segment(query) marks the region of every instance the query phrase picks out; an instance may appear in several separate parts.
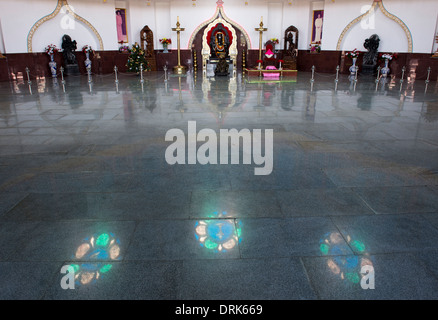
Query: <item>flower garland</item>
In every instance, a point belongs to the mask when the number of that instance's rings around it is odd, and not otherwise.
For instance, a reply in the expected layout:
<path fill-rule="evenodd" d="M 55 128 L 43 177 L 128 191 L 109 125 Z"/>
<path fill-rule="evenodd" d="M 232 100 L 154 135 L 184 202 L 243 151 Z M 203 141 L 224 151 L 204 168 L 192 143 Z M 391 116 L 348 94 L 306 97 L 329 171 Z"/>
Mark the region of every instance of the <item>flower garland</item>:
<path fill-rule="evenodd" d="M 357 58 L 359 56 L 360 52 L 355 48 L 353 51 L 349 52 L 346 53 L 346 56 L 350 58 Z"/>
<path fill-rule="evenodd" d="M 172 43 L 170 38 L 161 38 L 163 39 L 159 39 L 160 43 L 165 44 L 170 44 Z"/>
<path fill-rule="evenodd" d="M 53 44 L 48 45 L 45 49 L 45 50 L 48 55 L 52 55 L 58 52 L 59 51 L 55 45 Z"/>
<path fill-rule="evenodd" d="M 272 38 L 269 40 L 275 44 L 279 44 L 279 39 L 277 38 Z"/>

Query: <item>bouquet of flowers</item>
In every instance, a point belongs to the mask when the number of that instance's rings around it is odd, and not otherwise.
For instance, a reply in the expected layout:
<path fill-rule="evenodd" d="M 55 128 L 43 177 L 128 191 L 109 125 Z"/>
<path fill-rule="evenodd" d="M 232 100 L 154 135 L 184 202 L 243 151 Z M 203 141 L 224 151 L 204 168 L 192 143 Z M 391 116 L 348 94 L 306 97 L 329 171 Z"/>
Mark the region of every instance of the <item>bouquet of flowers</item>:
<path fill-rule="evenodd" d="M 123 45 L 119 47 L 119 52 L 128 52 L 130 51 L 129 46 Z"/>
<path fill-rule="evenodd" d="M 357 58 L 359 55 L 360 53 L 356 48 L 352 51 L 347 53 L 346 56 L 350 58 Z"/>
<path fill-rule="evenodd" d="M 321 50 L 321 46 L 319 44 L 315 43 L 316 44 L 310 44 L 309 49 L 311 53 L 319 53 Z"/>
<path fill-rule="evenodd" d="M 271 41 L 275 44 L 279 44 L 279 40 L 276 38 L 271 38 L 270 41 Z"/>
<path fill-rule="evenodd" d="M 163 39 L 159 39 L 160 43 L 165 44 L 171 44 L 171 39 L 169 38 L 161 38 Z"/>
<path fill-rule="evenodd" d="M 85 53 L 92 53 L 94 52 L 91 46 L 87 45 L 86 45 L 82 47 L 82 51 Z"/>
<path fill-rule="evenodd" d="M 396 58 L 398 57 L 396 53 L 391 54 L 387 53 L 385 54 L 381 54 L 380 58 L 386 60 L 398 59 Z"/>
<path fill-rule="evenodd" d="M 52 44 L 48 45 L 45 49 L 45 50 L 48 55 L 52 55 L 58 52 L 59 51 L 55 45 Z"/>

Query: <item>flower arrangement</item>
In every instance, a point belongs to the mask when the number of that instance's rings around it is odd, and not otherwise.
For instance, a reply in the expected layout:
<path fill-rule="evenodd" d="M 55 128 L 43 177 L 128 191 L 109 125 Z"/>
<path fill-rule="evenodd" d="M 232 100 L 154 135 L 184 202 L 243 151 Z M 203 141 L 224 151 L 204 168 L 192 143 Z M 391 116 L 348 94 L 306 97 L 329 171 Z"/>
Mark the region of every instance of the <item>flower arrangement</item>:
<path fill-rule="evenodd" d="M 94 52 L 91 46 L 87 45 L 83 46 L 82 49 L 83 53 L 92 53 Z"/>
<path fill-rule="evenodd" d="M 310 44 L 309 49 L 311 53 L 320 53 L 321 49 L 321 48 L 320 44 L 316 43 L 312 44 Z"/>
<path fill-rule="evenodd" d="M 123 53 L 127 53 L 130 52 L 129 46 L 123 45 L 119 47 L 119 52 Z"/>
<path fill-rule="evenodd" d="M 355 48 L 353 51 L 349 52 L 346 53 L 346 56 L 350 58 L 357 58 L 359 56 L 360 52 Z"/>
<path fill-rule="evenodd" d="M 397 53 L 389 54 L 391 53 L 386 53 L 384 54 L 380 54 L 379 57 L 380 59 L 387 60 L 392 60 L 392 59 L 396 60 L 398 57 Z"/>
<path fill-rule="evenodd" d="M 272 38 L 269 40 L 275 44 L 279 44 L 279 39 L 277 38 Z"/>
<path fill-rule="evenodd" d="M 165 44 L 171 44 L 171 39 L 169 38 L 161 38 L 163 39 L 159 39 L 160 43 Z"/>
<path fill-rule="evenodd" d="M 45 49 L 45 50 L 48 55 L 52 55 L 58 52 L 59 51 L 55 45 L 52 44 L 48 45 Z"/>

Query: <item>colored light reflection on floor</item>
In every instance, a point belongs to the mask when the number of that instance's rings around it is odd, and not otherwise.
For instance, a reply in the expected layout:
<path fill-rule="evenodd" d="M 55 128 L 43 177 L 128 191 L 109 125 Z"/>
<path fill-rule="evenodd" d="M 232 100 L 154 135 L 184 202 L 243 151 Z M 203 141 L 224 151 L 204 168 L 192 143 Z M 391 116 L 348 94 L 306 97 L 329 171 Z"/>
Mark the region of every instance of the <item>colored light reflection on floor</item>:
<path fill-rule="evenodd" d="M 361 241 L 353 239 L 349 236 L 347 236 L 346 242 L 353 248 L 358 251 L 361 255 L 351 255 L 346 246 L 341 246 L 344 244 L 344 240 L 340 233 L 335 232 L 331 233 L 328 233 L 323 236 L 319 242 L 320 246 L 319 247 L 322 255 L 333 256 L 327 260 L 327 265 L 333 274 L 339 275 L 342 280 L 347 280 L 355 284 L 359 283 L 363 275 L 361 273 L 361 268 L 367 265 L 374 266 L 366 252 L 366 247 Z"/>
<path fill-rule="evenodd" d="M 212 219 L 198 221 L 195 225 L 195 237 L 201 246 L 209 250 L 216 252 L 225 252 L 233 249 L 241 240 L 241 222 L 239 221 L 236 226 L 234 219 L 226 219 L 227 212 L 217 213 L 219 212 L 215 212 L 208 217 Z"/>
<path fill-rule="evenodd" d="M 78 285 L 86 285 L 95 282 L 110 271 L 112 267 L 111 261 L 116 261 L 120 259 L 120 241 L 111 233 L 103 233 L 84 239 L 81 245 L 79 245 L 73 258 L 77 260 L 81 260 L 85 263 L 70 265 L 74 268 L 75 276 L 75 283 Z"/>

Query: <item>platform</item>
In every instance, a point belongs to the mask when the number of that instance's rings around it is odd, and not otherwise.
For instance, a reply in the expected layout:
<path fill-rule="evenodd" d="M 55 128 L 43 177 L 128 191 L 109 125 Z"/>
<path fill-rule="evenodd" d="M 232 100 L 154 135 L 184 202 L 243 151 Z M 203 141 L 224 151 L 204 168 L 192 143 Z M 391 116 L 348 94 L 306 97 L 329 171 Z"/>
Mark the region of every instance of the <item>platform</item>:
<path fill-rule="evenodd" d="M 262 69 L 260 70 L 255 68 L 251 68 L 249 69 L 245 68 L 244 70 L 247 76 L 252 77 L 254 76 L 259 77 L 263 76 L 266 74 L 272 73 L 274 74 L 279 73 L 281 78 L 282 77 L 296 77 L 298 72 L 296 71 L 298 70 L 290 70 L 284 69 L 270 70 Z"/>

